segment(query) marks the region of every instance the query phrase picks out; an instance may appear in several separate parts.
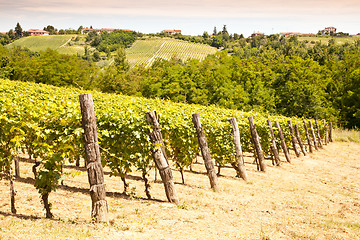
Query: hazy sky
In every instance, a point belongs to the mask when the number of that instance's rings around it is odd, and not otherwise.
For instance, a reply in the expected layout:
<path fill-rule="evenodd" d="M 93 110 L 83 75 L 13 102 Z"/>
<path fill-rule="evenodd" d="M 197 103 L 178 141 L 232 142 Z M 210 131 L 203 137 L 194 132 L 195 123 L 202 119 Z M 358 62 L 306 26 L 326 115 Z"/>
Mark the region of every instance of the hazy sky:
<path fill-rule="evenodd" d="M 124 28 L 146 33 L 155 33 L 167 29 L 181 29 L 183 34 L 198 35 L 205 31 L 212 33 L 215 26 L 220 31 L 225 23 L 230 33 L 242 33 L 246 36 L 258 31 L 268 34 L 289 31 L 308 33 L 314 33 L 328 26 L 334 26 L 340 31 L 352 34 L 360 33 L 360 0 L 236 0 L 97 0 L 0 0 L 0 32 L 4 32 L 15 28 L 18 21 L 24 30 L 32 28 L 44 29 L 47 25 L 51 25 L 58 29 L 76 29 L 80 26 L 98 28 L 106 27 L 111 28 Z"/>

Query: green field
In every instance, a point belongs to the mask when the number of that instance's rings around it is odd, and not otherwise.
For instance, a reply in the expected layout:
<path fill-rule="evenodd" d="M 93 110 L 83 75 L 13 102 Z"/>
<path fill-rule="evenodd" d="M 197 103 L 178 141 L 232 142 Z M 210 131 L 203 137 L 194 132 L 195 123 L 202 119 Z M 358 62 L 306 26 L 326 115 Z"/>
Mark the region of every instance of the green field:
<path fill-rule="evenodd" d="M 191 59 L 195 59 L 202 60 L 209 55 L 214 54 L 217 50 L 209 45 L 193 43 L 188 42 L 169 38 L 150 38 L 143 40 L 138 40 L 134 43 L 132 47 L 126 50 L 128 60 L 131 66 L 142 65 L 149 66 L 157 59 L 164 59 L 168 60 L 174 57 L 178 58 L 184 61 Z"/>
<path fill-rule="evenodd" d="M 46 36 L 32 36 L 21 38 L 10 44 L 5 47 L 10 48 L 17 46 L 30 49 L 32 51 L 36 51 L 36 52 L 45 50 L 49 48 L 55 50 L 56 50 L 60 53 L 65 54 L 84 54 L 84 47 L 77 45 L 69 46 L 68 44 L 72 39 L 75 35 L 50 35 Z"/>
<path fill-rule="evenodd" d="M 356 40 L 360 40 L 360 36 L 356 36 L 340 37 L 322 36 L 303 36 L 298 38 L 301 41 L 307 41 L 310 43 L 320 42 L 323 44 L 328 44 L 328 42 L 332 39 L 334 39 L 336 44 L 352 43 L 353 42 Z"/>

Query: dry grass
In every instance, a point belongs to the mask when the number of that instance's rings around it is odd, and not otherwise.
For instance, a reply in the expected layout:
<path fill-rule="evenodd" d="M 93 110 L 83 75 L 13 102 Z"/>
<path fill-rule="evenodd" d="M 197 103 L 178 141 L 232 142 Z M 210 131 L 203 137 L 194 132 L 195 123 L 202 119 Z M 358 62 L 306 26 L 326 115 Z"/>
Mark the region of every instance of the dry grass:
<path fill-rule="evenodd" d="M 360 143 L 360 131 L 358 130 L 339 129 L 338 129 L 335 129 L 334 132 L 334 136 L 335 136 L 334 140 L 340 142 L 353 142 Z"/>
<path fill-rule="evenodd" d="M 223 176 L 219 178 L 220 192 L 214 192 L 209 189 L 209 182 L 203 164 L 195 164 L 194 169 L 197 173 L 185 172 L 186 185 L 179 184 L 182 180 L 178 172 L 173 172 L 180 201 L 180 206 L 167 203 L 162 183 L 152 182 L 151 192 L 154 200 L 146 200 L 143 185 L 138 173 L 132 173 L 129 181 L 131 190 L 128 195 L 120 194 L 123 188 L 119 178 L 106 176 L 107 200 L 110 207 L 110 224 L 94 224 L 90 222 L 91 201 L 87 192 L 88 186 L 86 172 L 75 177 L 68 176 L 64 181 L 64 185 L 50 195 L 50 201 L 53 205 L 54 220 L 47 220 L 38 195 L 32 184 L 31 163 L 21 162 L 21 178 L 14 181 L 17 192 L 16 201 L 18 215 L 10 214 L 8 182 L 4 180 L 0 181 L 0 228 L 0 239 L 360 239 L 360 186 L 359 179 L 360 165 L 359 160 L 360 144 L 348 142 L 334 142 L 309 156 L 297 158 L 293 156 L 293 164 L 282 163 L 281 167 L 268 166 L 267 173 L 257 172 L 251 158 L 245 160 L 250 181 L 246 183 L 234 177 L 234 169 L 226 168 L 222 170 Z M 73 173 L 78 170 L 66 167 L 67 172 Z M 154 176 L 153 170 L 150 175 L 153 182 Z"/>

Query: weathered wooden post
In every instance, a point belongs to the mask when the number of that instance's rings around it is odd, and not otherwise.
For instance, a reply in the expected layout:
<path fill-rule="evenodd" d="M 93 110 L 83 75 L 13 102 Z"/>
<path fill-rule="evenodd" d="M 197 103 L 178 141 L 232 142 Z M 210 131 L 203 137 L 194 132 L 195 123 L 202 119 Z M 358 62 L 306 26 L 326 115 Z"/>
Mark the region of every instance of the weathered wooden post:
<path fill-rule="evenodd" d="M 333 142 L 332 129 L 333 131 L 332 122 L 329 122 L 329 141 L 332 142 Z"/>
<path fill-rule="evenodd" d="M 267 121 L 269 130 L 271 135 L 271 150 L 275 159 L 275 162 L 277 166 L 280 166 L 280 159 L 278 150 L 276 145 L 274 132 L 272 126 L 271 120 L 269 118 Z"/>
<path fill-rule="evenodd" d="M 249 121 L 250 129 L 256 152 L 258 158 L 260 169 L 261 171 L 266 172 L 266 167 L 264 154 L 261 146 L 260 139 L 257 132 L 255 125 L 254 120 L 252 116 L 248 117 Z"/>
<path fill-rule="evenodd" d="M 308 144 L 310 153 L 313 153 L 313 149 L 311 141 L 308 130 L 307 125 L 305 120 L 303 120 L 305 131 Z"/>
<path fill-rule="evenodd" d="M 149 133 L 151 141 L 153 145 L 153 157 L 155 161 L 156 166 L 159 171 L 165 190 L 168 201 L 173 203 L 178 204 L 179 202 L 173 181 L 172 173 L 165 155 L 165 145 L 164 145 L 160 126 L 157 120 L 156 113 L 155 111 L 151 111 L 146 113 L 147 121 L 153 124 L 152 125 L 153 131 Z"/>
<path fill-rule="evenodd" d="M 251 136 L 250 140 L 253 151 L 254 162 L 252 163 L 256 163 L 257 167 L 257 170 L 260 171 L 260 166 L 258 157 L 256 151 L 253 138 Z"/>
<path fill-rule="evenodd" d="M 309 121 L 309 127 L 310 127 L 313 140 L 315 149 L 318 150 L 318 147 L 316 138 L 313 126 L 311 121 Z"/>
<path fill-rule="evenodd" d="M 214 191 L 218 191 L 219 190 L 218 185 L 218 181 L 215 169 L 214 168 L 214 164 L 212 159 L 205 134 L 200 122 L 199 113 L 196 113 L 192 115 L 192 121 L 197 132 L 198 140 L 202 155 L 205 165 L 210 182 L 211 187 Z"/>
<path fill-rule="evenodd" d="M 291 163 L 291 159 L 287 148 L 283 133 L 280 125 L 278 121 L 275 121 L 275 126 L 278 128 L 280 140 L 281 140 L 281 146 L 285 155 L 287 162 Z"/>
<path fill-rule="evenodd" d="M 317 140 L 319 144 L 319 147 L 322 148 L 323 146 L 321 138 L 319 126 L 317 120 L 315 120 L 315 124 L 317 131 Z"/>
<path fill-rule="evenodd" d="M 326 146 L 329 142 L 328 133 L 328 129 L 327 124 L 325 120 L 326 119 L 323 119 L 323 123 L 325 130 L 324 136 L 325 134 L 324 138 L 324 142 Z"/>
<path fill-rule="evenodd" d="M 294 130 L 292 125 L 292 121 L 290 120 L 287 121 L 288 125 L 288 126 L 290 130 L 291 136 L 291 140 L 294 151 L 297 157 L 301 156 L 300 155 L 300 153 L 297 147 L 297 141 L 295 137 Z"/>
<path fill-rule="evenodd" d="M 92 201 L 92 208 L 91 217 L 97 222 L 108 222 L 108 205 L 106 199 L 106 193 L 104 181 L 104 176 L 103 169 L 101 164 L 101 160 L 99 147 L 97 135 L 97 128 L 94 108 L 92 96 L 91 94 L 83 94 L 79 96 L 80 104 L 82 116 L 82 125 L 84 129 L 85 155 L 87 166 L 88 179 L 90 186 L 90 193 Z"/>
<path fill-rule="evenodd" d="M 14 164 L 15 176 L 16 178 L 20 178 L 20 167 L 19 162 L 20 162 L 19 160 L 20 158 L 18 153 L 14 160 Z"/>
<path fill-rule="evenodd" d="M 296 137 L 298 142 L 300 146 L 300 148 L 301 150 L 305 157 L 306 155 L 306 150 L 303 144 L 297 124 L 294 125 L 295 133 Z"/>
<path fill-rule="evenodd" d="M 247 181 L 247 175 L 244 163 L 244 159 L 242 151 L 240 138 L 240 134 L 236 118 L 232 118 L 228 120 L 232 126 L 233 141 L 235 146 L 235 158 L 237 165 L 238 171 L 240 176 L 243 180 Z"/>

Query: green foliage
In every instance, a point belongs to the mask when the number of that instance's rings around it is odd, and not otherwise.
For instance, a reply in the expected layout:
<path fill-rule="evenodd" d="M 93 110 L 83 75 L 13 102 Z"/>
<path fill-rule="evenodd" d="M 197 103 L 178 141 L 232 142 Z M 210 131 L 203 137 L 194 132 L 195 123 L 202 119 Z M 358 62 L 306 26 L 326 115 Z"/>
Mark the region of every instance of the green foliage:
<path fill-rule="evenodd" d="M 4 46 L 10 43 L 11 40 L 8 34 L 1 34 L 0 32 L 0 46 Z"/>
<path fill-rule="evenodd" d="M 126 58 L 126 54 L 125 49 L 121 48 L 119 48 L 116 52 L 116 56 L 114 58 L 114 65 L 117 71 L 120 72 L 124 72 L 128 71 L 130 67 L 128 62 Z"/>
<path fill-rule="evenodd" d="M 359 126 L 358 97 L 359 42 L 349 37 L 344 44 L 340 44 L 339 39 L 312 36 L 304 37 L 271 35 L 267 36 L 263 35 L 245 39 L 229 35 L 226 29 L 211 38 L 200 36 L 175 36 L 189 42 L 214 42 L 217 47 L 229 49 L 212 55 L 217 50 L 208 46 L 170 39 L 149 38 L 135 42 L 132 48 L 126 50 L 127 59 L 131 68 L 127 65 L 124 53 L 120 50 L 113 60 L 114 64 L 99 70 L 90 63 L 45 51 L 39 55 L 17 49 L 7 51 L 0 48 L 0 77 L 53 84 L 59 86 L 72 85 L 83 88 L 153 98 L 157 97 L 174 101 L 207 105 L 214 105 L 246 111 L 254 110 L 262 112 L 313 118 L 325 118 L 347 127 Z M 117 34 L 134 34 L 130 32 L 120 32 L 115 34 L 104 33 L 99 36 L 95 33 L 87 35 L 91 41 L 102 38 L 97 48 L 107 39 L 105 53 L 111 58 L 110 44 L 120 46 L 116 39 Z M 84 60 L 93 61 L 99 60 L 99 66 L 104 66 L 101 55 L 86 46 Z M 314 44 L 302 41 L 315 39 Z"/>
<path fill-rule="evenodd" d="M 135 41 L 137 37 L 136 32 L 128 31 L 116 31 L 109 33 L 108 34 L 105 30 L 104 32 L 102 32 L 100 36 L 96 36 L 92 41 L 92 46 L 96 46 L 96 49 L 101 52 L 106 52 L 108 48 L 109 52 L 113 52 L 120 48 L 129 48 Z"/>
<path fill-rule="evenodd" d="M 63 162 L 61 156 L 58 154 L 52 154 L 52 156 L 46 159 L 47 158 L 45 158 L 41 160 L 45 162 L 44 163 L 38 173 L 35 183 L 35 188 L 38 189 L 38 190 L 41 195 L 45 195 L 51 192 L 56 190 L 59 181 L 62 175 L 62 170 Z"/>
<path fill-rule="evenodd" d="M 81 60 L 80 57 L 60 54 L 57 51 L 49 49 L 45 51 L 41 51 L 38 55 L 32 55 L 32 53 L 18 49 L 7 50 L 5 49 L 0 49 L 0 57 L 1 61 L 0 76 L 11 79 L 17 79 L 39 83 L 43 83 L 58 86 L 73 86 L 82 87 L 87 89 L 91 87 L 92 81 L 92 75 L 96 68 L 89 62 Z"/>
<path fill-rule="evenodd" d="M 17 23 L 15 29 L 15 37 L 18 38 L 22 37 L 23 36 L 23 32 L 22 28 L 19 23 Z"/>

